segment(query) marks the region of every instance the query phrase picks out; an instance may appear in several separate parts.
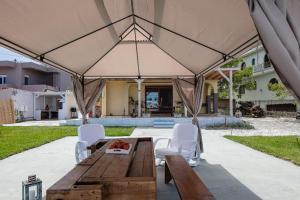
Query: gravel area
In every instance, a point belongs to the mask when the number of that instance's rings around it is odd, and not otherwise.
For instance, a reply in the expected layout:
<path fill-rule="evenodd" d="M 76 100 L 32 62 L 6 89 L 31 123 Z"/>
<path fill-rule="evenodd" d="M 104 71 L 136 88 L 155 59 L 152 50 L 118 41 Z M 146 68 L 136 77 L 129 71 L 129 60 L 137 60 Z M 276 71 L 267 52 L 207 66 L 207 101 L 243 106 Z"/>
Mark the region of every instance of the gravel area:
<path fill-rule="evenodd" d="M 204 133 L 210 133 L 222 135 L 238 135 L 243 136 L 241 135 L 250 136 L 255 136 L 259 135 L 264 136 L 274 136 L 295 135 L 300 135 L 300 120 L 297 120 L 293 118 L 275 118 L 268 117 L 264 118 L 241 118 L 245 121 L 249 123 L 254 126 L 254 129 L 238 129 L 216 130 L 203 130 Z"/>

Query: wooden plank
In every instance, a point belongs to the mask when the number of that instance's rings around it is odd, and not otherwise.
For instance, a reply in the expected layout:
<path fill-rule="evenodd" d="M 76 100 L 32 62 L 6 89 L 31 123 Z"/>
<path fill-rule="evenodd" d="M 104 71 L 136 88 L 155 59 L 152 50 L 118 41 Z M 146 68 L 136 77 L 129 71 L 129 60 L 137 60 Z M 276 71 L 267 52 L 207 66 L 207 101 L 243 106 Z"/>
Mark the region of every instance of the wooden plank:
<path fill-rule="evenodd" d="M 75 167 L 68 173 L 53 185 L 47 190 L 47 194 L 50 193 L 58 191 L 66 190 L 70 190 L 76 182 L 89 168 L 89 166 L 79 165 L 78 165 Z"/>
<path fill-rule="evenodd" d="M 0 124 L 6 124 L 15 123 L 15 113 L 14 104 L 12 100 L 13 99 L 4 99 L 0 100 L 0 109 L 1 113 L 0 118 Z"/>
<path fill-rule="evenodd" d="M 134 138 L 130 139 L 126 139 L 125 141 L 131 144 L 132 144 L 132 148 L 131 152 L 127 155 L 116 155 L 118 156 L 112 155 L 112 159 L 111 166 L 110 165 L 102 176 L 103 177 L 126 177 L 128 171 L 131 163 L 134 152 L 134 149 L 136 149 L 137 139 L 138 138 Z"/>
<path fill-rule="evenodd" d="M 192 199 L 197 200 L 195 199 L 204 200 L 214 200 L 213 196 L 205 185 L 198 176 L 188 164 L 182 156 L 176 155 L 167 155 L 166 158 L 166 163 L 168 167 L 166 170 L 170 170 L 169 171 L 174 181 L 181 199 L 188 199 L 186 200 Z M 165 174 L 168 175 L 168 173 Z M 165 178 L 168 179 L 168 177 Z M 168 182 L 168 180 L 165 181 Z"/>
<path fill-rule="evenodd" d="M 131 152 L 127 155 L 105 154 L 99 159 L 93 165 L 78 181 L 79 183 L 92 182 L 100 182 L 102 177 L 117 177 L 121 178 L 126 176 L 132 157 L 137 142 L 137 138 L 133 138 L 127 139 L 126 137 L 125 141 L 130 143 L 132 144 L 132 148 Z M 111 143 L 115 141 L 116 140 L 112 140 Z"/>
<path fill-rule="evenodd" d="M 118 200 L 123 199 L 123 200 L 127 199 L 134 200 L 140 200 L 144 199 L 151 200 L 155 200 L 156 198 L 156 186 L 155 181 L 151 181 L 151 182 L 147 181 L 133 182 L 121 182 L 115 181 L 117 182 L 108 182 L 104 184 L 105 190 L 103 190 L 103 195 L 104 199 L 109 200 Z"/>
<path fill-rule="evenodd" d="M 97 149 L 99 149 L 109 141 L 111 140 L 108 139 L 100 139 L 98 140 L 93 144 L 87 147 L 87 149 L 91 150 L 92 155 Z"/>
<path fill-rule="evenodd" d="M 92 165 L 88 171 L 78 180 L 78 183 L 82 184 L 90 182 L 97 183 L 101 182 L 101 178 L 106 169 L 111 166 L 112 158 L 112 156 L 110 155 L 104 154 L 96 163 Z"/>
<path fill-rule="evenodd" d="M 102 185 L 75 185 L 67 192 L 63 192 L 49 193 L 47 190 L 46 200 L 101 200 L 102 198 Z"/>
<path fill-rule="evenodd" d="M 99 200 L 103 199 L 102 194 L 102 185 L 78 185 L 74 186 L 70 194 L 70 200 Z"/>
<path fill-rule="evenodd" d="M 138 142 L 136 151 L 128 174 L 129 177 L 142 177 L 143 173 L 144 161 L 146 146 L 145 144 L 149 142 Z"/>
<path fill-rule="evenodd" d="M 145 145 L 145 155 L 143 167 L 143 172 L 142 176 L 145 177 L 152 177 L 153 175 L 153 169 L 155 169 L 154 159 L 153 144 L 152 142 L 147 142 Z"/>
<path fill-rule="evenodd" d="M 110 145 L 112 141 L 108 141 L 110 142 L 106 142 L 100 149 L 98 149 L 87 158 L 78 164 L 81 165 L 92 165 L 105 154 L 105 149 Z"/>
<path fill-rule="evenodd" d="M 128 176 L 131 177 L 152 177 L 153 175 L 153 162 L 154 156 L 152 150 L 153 152 L 153 145 L 151 141 L 145 141 L 141 142 L 138 142 L 137 149 L 133 159 L 132 164 L 129 171 Z"/>

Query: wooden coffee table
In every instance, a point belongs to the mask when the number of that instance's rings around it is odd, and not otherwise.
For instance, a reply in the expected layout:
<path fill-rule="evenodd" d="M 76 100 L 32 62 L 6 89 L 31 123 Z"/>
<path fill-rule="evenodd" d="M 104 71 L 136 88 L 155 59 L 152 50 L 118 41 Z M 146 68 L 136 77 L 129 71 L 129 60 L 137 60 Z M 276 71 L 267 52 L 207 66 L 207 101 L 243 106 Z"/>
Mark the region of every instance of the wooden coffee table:
<path fill-rule="evenodd" d="M 124 138 L 123 140 L 132 144 L 132 148 L 129 154 L 127 155 L 106 154 L 105 149 L 115 140 L 101 140 L 92 146 L 93 151 L 92 155 L 80 163 L 62 178 L 47 190 L 46 199 L 49 200 L 64 200 L 95 199 L 156 199 L 156 171 L 154 159 L 154 151 L 152 138 Z"/>

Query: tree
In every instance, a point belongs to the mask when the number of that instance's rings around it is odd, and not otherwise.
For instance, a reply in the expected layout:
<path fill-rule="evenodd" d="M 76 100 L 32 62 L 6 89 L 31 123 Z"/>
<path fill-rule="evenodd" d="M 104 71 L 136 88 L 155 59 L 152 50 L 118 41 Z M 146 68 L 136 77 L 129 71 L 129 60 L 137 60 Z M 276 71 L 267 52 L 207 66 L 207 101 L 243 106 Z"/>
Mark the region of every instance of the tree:
<path fill-rule="evenodd" d="M 251 66 L 238 71 L 233 74 L 233 89 L 239 98 L 241 98 L 242 94 L 241 90 L 245 89 L 252 90 L 256 88 L 256 83 L 252 76 L 253 75 L 253 71 Z M 225 98 L 229 98 L 229 83 L 225 79 L 221 79 L 218 83 L 219 97 L 224 99 Z M 243 63 L 243 58 L 236 58 L 222 66 L 221 68 L 229 68 L 234 66 L 238 66 L 242 61 Z"/>
<path fill-rule="evenodd" d="M 289 94 L 288 91 L 285 86 L 281 83 L 269 83 L 268 85 L 268 89 L 273 92 L 275 93 L 275 95 L 281 99 L 282 99 L 286 98 Z"/>

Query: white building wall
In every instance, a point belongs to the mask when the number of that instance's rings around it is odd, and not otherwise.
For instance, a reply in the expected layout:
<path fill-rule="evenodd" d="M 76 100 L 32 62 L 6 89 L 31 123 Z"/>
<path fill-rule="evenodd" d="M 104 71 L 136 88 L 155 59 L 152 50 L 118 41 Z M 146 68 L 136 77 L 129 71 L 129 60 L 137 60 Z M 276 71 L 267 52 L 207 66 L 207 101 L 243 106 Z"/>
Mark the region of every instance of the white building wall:
<path fill-rule="evenodd" d="M 71 113 L 70 111 L 71 107 L 76 107 L 76 108 L 78 112 L 78 108 L 76 100 L 74 96 L 73 92 L 69 91 L 66 91 L 65 96 L 65 98 L 62 109 L 59 109 L 59 116 L 58 116 L 60 120 L 69 119 L 71 118 Z"/>
<path fill-rule="evenodd" d="M 10 89 L 1 90 L 0 93 L 0 99 L 12 99 L 14 103 L 14 107 L 16 111 L 22 111 L 23 113 L 24 119 L 33 119 L 34 115 L 33 108 L 33 93 L 29 91 L 26 91 L 17 89 L 9 88 Z M 19 117 L 20 116 L 17 116 L 17 120 Z"/>
<path fill-rule="evenodd" d="M 237 96 L 235 98 L 239 101 L 252 101 L 259 105 L 265 110 L 266 110 L 266 105 L 271 104 L 292 103 L 296 103 L 296 102 L 293 96 L 289 96 L 283 99 L 276 96 L 274 92 L 270 91 L 268 88 L 269 81 L 273 78 L 276 78 L 281 83 L 280 79 L 274 70 L 273 67 L 270 67 L 261 72 L 255 72 L 253 73 L 253 77 L 256 82 L 257 86 L 255 90 L 245 90 L 245 94 L 242 94 L 242 96 L 239 100 Z M 264 63 L 264 58 L 266 54 L 266 53 L 262 47 L 258 50 L 258 54 L 255 50 L 251 53 L 245 55 L 243 60 L 246 64 L 247 67 L 252 66 L 252 60 L 254 57 L 255 61 L 255 65 L 258 65 Z M 299 109 L 299 104 L 297 107 L 298 111 Z"/>

